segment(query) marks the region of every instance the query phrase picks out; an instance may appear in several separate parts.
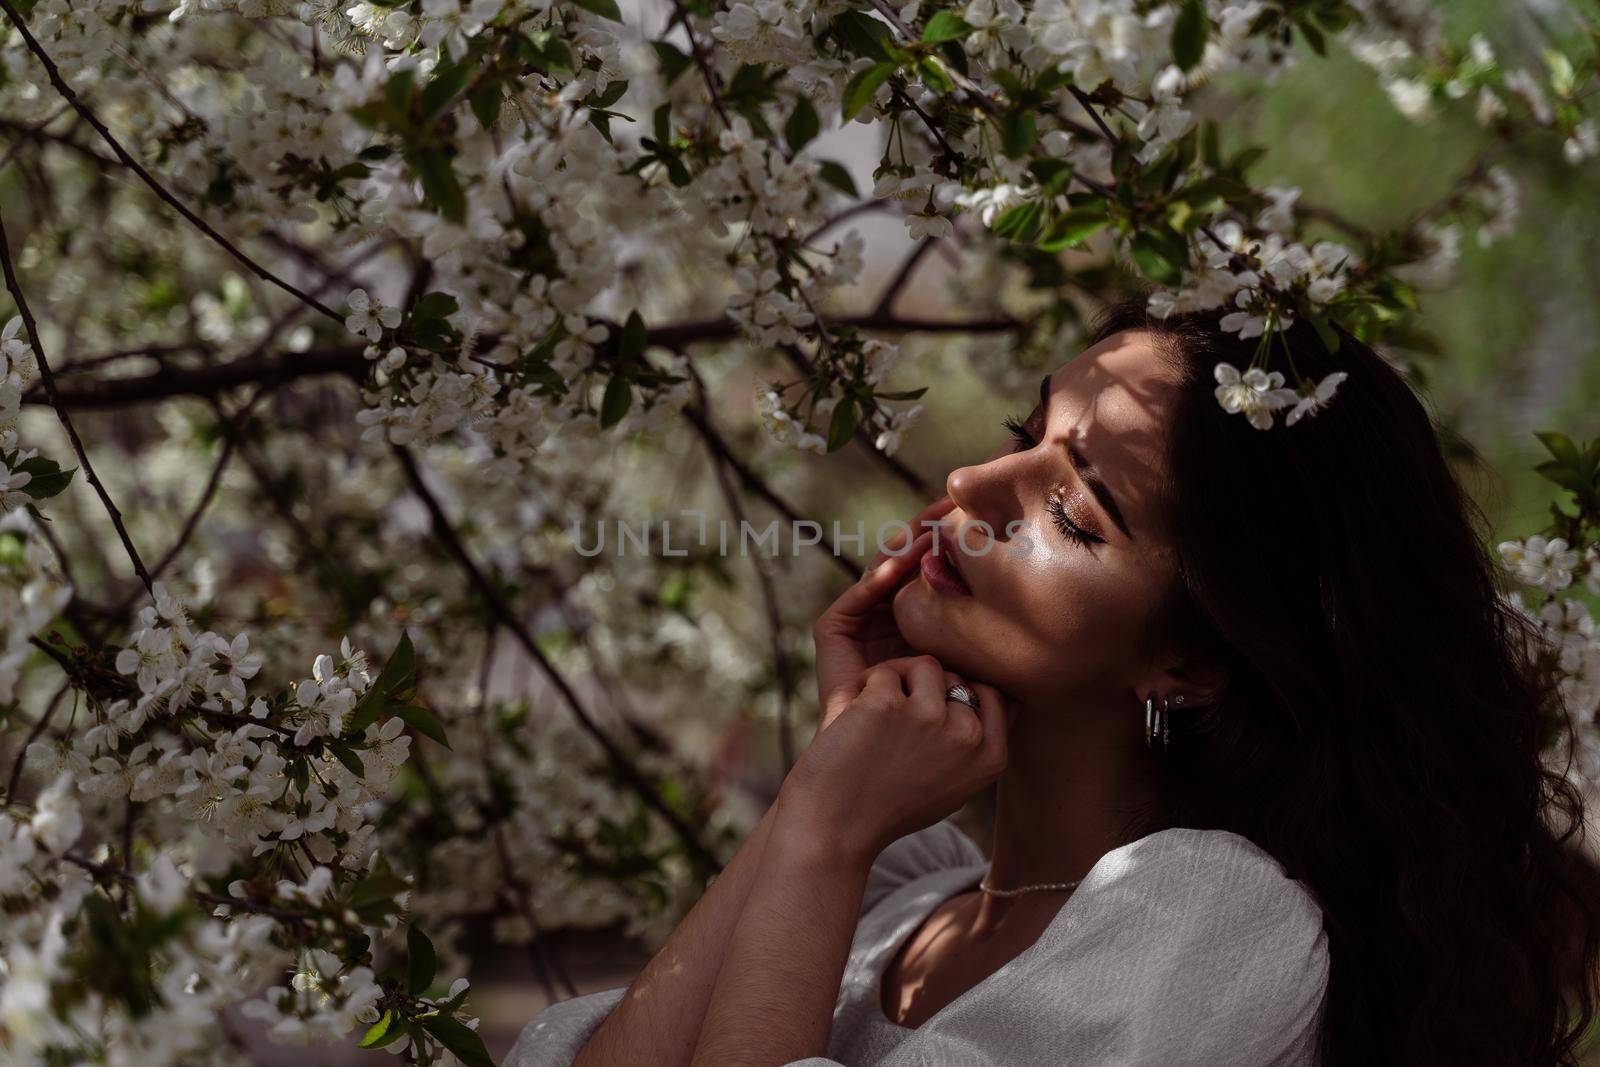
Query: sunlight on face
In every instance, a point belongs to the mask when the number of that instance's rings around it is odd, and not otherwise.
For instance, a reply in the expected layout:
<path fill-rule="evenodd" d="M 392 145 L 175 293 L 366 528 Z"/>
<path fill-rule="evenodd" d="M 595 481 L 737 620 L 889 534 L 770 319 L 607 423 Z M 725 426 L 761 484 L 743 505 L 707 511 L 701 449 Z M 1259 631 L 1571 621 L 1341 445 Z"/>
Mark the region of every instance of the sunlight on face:
<path fill-rule="evenodd" d="M 1007 440 L 985 461 L 953 470 L 946 481 L 954 506 L 938 533 L 940 546 L 971 590 L 970 595 L 939 590 L 921 575 L 898 591 L 892 604 L 896 621 L 911 647 L 938 657 L 954 672 L 995 685 L 1028 707 L 1046 708 L 1094 697 L 1115 700 L 1127 696 L 1145 664 L 1138 662 L 1139 643 L 1175 573 L 1162 505 L 1167 414 L 1176 394 L 1176 372 L 1140 330 L 1116 333 L 1070 360 L 1047 378 L 1048 406 L 1035 406 L 1016 437 L 1000 427 Z"/>

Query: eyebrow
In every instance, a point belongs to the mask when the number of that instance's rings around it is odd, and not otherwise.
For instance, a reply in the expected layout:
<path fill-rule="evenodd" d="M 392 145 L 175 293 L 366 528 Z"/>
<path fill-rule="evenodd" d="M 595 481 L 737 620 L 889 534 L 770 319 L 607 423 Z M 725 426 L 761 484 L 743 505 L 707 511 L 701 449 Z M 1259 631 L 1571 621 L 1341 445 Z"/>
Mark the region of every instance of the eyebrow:
<path fill-rule="evenodd" d="M 1131 542 L 1134 538 L 1120 510 L 1108 488 L 1093 465 L 1070 441 L 1065 446 L 1065 450 L 1074 469 L 1107 514 L 1118 528 Z M 1041 378 L 1039 400 L 1042 413 L 1048 417 L 1048 401 L 1052 384 L 1052 376 L 1048 374 Z"/>

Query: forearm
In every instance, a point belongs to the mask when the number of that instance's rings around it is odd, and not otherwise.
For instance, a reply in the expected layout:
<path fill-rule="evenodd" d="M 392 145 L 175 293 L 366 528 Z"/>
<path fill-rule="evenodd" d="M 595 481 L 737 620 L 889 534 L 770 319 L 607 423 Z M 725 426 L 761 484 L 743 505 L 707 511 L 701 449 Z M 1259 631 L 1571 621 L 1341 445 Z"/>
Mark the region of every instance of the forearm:
<path fill-rule="evenodd" d="M 633 1067 L 644 1062 L 669 1067 L 685 1067 L 691 1060 L 717 975 L 756 876 L 777 811 L 775 804 L 761 819 L 731 862 L 714 878 L 709 887 L 630 986 L 626 994 L 574 1060 L 571 1067 Z"/>
<path fill-rule="evenodd" d="M 741 914 L 707 1009 L 692 1063 L 696 1067 L 781 1065 L 812 1056 L 825 1056 L 832 1018 L 871 863 L 870 855 L 842 850 L 819 834 L 783 825 L 780 819 Z"/>

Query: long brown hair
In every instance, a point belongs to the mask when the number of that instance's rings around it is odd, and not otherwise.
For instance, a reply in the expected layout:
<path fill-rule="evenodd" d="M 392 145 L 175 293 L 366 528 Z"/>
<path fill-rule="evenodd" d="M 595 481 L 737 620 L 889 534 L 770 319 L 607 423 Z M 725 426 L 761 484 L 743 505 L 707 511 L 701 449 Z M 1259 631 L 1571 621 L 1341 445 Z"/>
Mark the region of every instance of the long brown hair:
<path fill-rule="evenodd" d="M 1168 494 L 1181 578 L 1164 618 L 1229 669 L 1228 688 L 1213 705 L 1174 715 L 1165 786 L 1166 817 L 1175 825 L 1224 828 L 1251 838 L 1312 889 L 1323 905 L 1331 959 L 1321 1047 L 1325 1064 L 1567 1064 L 1595 1012 L 1599 924 L 1592 867 L 1581 858 L 1583 794 L 1540 754 L 1565 720 L 1531 654 L 1527 618 L 1502 600 L 1483 513 L 1462 489 L 1444 454 L 1435 422 L 1405 379 L 1376 352 L 1341 328 L 1336 354 L 1301 320 L 1283 338 L 1299 372 L 1317 380 L 1337 369 L 1348 373 L 1330 406 L 1293 425 L 1261 430 L 1217 404 L 1213 368 L 1221 360 L 1245 370 L 1258 343 L 1220 329 L 1218 310 L 1151 317 L 1142 293 L 1102 310 L 1092 325 L 1094 342 L 1125 329 L 1146 330 L 1183 377 L 1168 441 Z M 1272 367 L 1288 371 L 1278 342 Z"/>

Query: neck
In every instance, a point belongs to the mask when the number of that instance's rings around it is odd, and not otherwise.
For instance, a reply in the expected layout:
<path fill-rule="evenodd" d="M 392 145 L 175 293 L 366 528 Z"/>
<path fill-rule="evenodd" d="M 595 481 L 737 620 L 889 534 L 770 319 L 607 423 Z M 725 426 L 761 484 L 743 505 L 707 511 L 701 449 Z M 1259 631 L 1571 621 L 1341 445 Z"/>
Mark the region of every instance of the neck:
<path fill-rule="evenodd" d="M 1143 719 L 1131 705 L 1124 707 L 1022 708 L 1008 736 L 1008 766 L 997 781 L 993 849 L 987 884 L 1003 889 L 1043 883 L 1064 883 L 1082 879 L 1105 853 L 1150 831 L 1130 827 L 1130 818 L 1155 800 L 1159 762 L 1143 743 Z M 983 894 L 978 909 L 976 932 L 993 927 L 1014 910 L 1054 914 L 1071 893 L 1067 891 L 1043 891 L 1006 899 Z"/>

